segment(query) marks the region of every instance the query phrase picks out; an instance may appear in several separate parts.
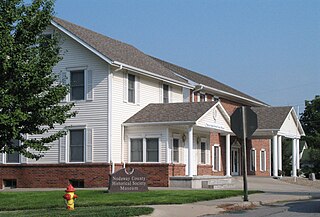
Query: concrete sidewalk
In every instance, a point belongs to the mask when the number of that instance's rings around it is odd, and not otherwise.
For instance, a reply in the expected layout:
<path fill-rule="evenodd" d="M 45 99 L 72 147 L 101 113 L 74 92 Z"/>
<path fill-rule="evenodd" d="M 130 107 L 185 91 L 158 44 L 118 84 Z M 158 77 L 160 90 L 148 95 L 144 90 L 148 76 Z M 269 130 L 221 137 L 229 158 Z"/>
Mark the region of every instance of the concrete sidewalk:
<path fill-rule="evenodd" d="M 260 190 L 265 192 L 265 193 L 249 195 L 249 202 L 243 202 L 243 197 L 241 196 L 217 200 L 206 201 L 198 202 L 190 204 L 176 205 L 157 205 L 149 206 L 155 208 L 154 212 L 150 215 L 141 217 L 196 217 L 200 216 L 213 214 L 217 214 L 225 210 L 217 206 L 230 204 L 230 205 L 243 207 L 255 205 L 256 206 L 267 204 L 270 204 L 278 202 L 285 202 L 290 201 L 305 200 L 313 198 L 320 198 L 320 189 L 309 187 L 302 186 L 286 183 L 276 179 L 272 179 L 271 177 L 248 177 L 248 186 L 249 190 Z M 238 189 L 242 190 L 242 177 L 237 177 L 239 178 L 234 178 L 234 182 L 235 186 L 231 189 Z"/>

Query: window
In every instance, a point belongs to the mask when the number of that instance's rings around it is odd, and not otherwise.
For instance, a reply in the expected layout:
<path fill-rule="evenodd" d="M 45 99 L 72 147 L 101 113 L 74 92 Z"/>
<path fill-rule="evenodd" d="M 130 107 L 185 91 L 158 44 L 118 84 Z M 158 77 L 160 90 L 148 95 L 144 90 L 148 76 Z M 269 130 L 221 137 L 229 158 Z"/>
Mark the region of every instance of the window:
<path fill-rule="evenodd" d="M 12 153 L 7 153 L 6 156 L 6 163 L 20 163 L 20 156 L 18 152 L 14 152 Z M 19 146 L 19 140 L 13 140 L 12 144 L 14 148 L 15 147 Z"/>
<path fill-rule="evenodd" d="M 250 152 L 250 171 L 256 171 L 256 151 L 255 149 L 251 149 Z"/>
<path fill-rule="evenodd" d="M 216 171 L 220 171 L 220 147 L 218 145 L 214 145 L 213 148 L 213 170 Z"/>
<path fill-rule="evenodd" d="M 145 138 L 147 139 L 139 138 L 132 138 L 131 140 L 130 138 L 131 157 L 130 161 L 133 162 L 159 162 L 159 139 L 157 138 Z"/>
<path fill-rule="evenodd" d="M 206 94 L 200 94 L 200 102 L 205 102 L 205 97 L 206 99 L 205 95 Z"/>
<path fill-rule="evenodd" d="M 84 138 L 84 129 L 76 129 L 68 131 L 70 132 L 70 150 L 69 161 L 72 162 L 84 162 L 84 143 L 85 145 Z"/>
<path fill-rule="evenodd" d="M 135 76 L 130 74 L 128 74 L 128 102 L 133 103 L 135 103 Z"/>
<path fill-rule="evenodd" d="M 84 100 L 85 98 L 85 81 L 84 74 L 85 76 L 84 70 L 77 70 L 73 71 L 70 71 L 70 88 L 71 100 Z"/>
<path fill-rule="evenodd" d="M 266 152 L 263 148 L 260 153 L 260 170 L 262 171 L 266 171 Z"/>
<path fill-rule="evenodd" d="M 201 142 L 201 164 L 205 164 L 206 162 L 206 143 L 205 142 Z"/>
<path fill-rule="evenodd" d="M 143 139 L 132 139 L 130 140 L 131 142 L 131 162 L 143 162 Z"/>
<path fill-rule="evenodd" d="M 163 84 L 163 103 L 169 103 L 169 85 L 165 84 Z"/>
<path fill-rule="evenodd" d="M 175 138 L 173 140 L 173 162 L 179 162 L 179 139 Z"/>
<path fill-rule="evenodd" d="M 147 138 L 146 141 L 146 149 L 147 153 L 146 158 L 147 156 L 147 162 L 158 162 L 159 158 L 159 153 L 158 142 L 158 138 Z"/>
<path fill-rule="evenodd" d="M 75 179 L 70 179 L 69 182 L 74 188 L 84 188 L 84 181 L 82 178 L 81 180 Z"/>
<path fill-rule="evenodd" d="M 3 187 L 6 188 L 12 188 L 10 189 L 15 188 L 17 187 L 17 183 L 16 179 L 4 179 L 3 182 Z"/>

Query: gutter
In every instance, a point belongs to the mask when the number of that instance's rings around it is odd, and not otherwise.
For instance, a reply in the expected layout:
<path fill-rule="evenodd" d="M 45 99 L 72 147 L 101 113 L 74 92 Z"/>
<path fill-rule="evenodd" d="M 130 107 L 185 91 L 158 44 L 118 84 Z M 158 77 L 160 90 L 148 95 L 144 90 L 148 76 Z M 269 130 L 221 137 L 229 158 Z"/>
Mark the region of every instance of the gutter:
<path fill-rule="evenodd" d="M 234 94 L 224 91 L 214 88 L 201 84 L 200 85 L 204 87 L 202 88 L 208 89 L 212 91 L 220 93 L 226 95 L 235 97 L 252 103 L 258 106 L 265 106 L 269 107 L 269 105 L 264 103 L 257 102 L 257 101 L 246 98 L 238 95 Z"/>
<path fill-rule="evenodd" d="M 151 125 L 185 125 L 196 124 L 196 122 L 194 121 L 168 121 L 166 122 L 149 122 L 133 123 L 123 123 L 123 126 L 134 126 Z"/>

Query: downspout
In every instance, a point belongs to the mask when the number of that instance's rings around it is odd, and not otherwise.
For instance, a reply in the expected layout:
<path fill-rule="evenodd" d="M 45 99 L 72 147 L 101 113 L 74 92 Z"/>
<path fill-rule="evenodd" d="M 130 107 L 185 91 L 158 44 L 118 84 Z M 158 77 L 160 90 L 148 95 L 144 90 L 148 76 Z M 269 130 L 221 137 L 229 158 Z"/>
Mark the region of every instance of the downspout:
<path fill-rule="evenodd" d="M 204 85 L 200 84 L 198 86 L 197 84 L 192 92 L 192 102 L 194 102 L 194 93 L 197 92 L 198 92 L 204 89 Z"/>

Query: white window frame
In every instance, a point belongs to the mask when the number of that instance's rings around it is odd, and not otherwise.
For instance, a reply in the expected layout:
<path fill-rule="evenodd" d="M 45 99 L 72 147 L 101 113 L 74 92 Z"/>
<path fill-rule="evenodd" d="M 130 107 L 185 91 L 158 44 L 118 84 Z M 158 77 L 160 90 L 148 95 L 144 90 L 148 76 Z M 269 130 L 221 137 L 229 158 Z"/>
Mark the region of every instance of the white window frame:
<path fill-rule="evenodd" d="M 86 151 L 87 143 L 87 126 L 71 126 L 73 127 L 68 127 L 68 132 L 66 136 L 66 155 L 67 163 L 78 164 L 82 164 L 87 162 L 87 149 Z M 70 137 L 70 130 L 83 130 L 84 132 L 84 144 L 83 161 L 79 162 L 70 161 Z"/>
<path fill-rule="evenodd" d="M 257 166 L 256 161 L 256 149 L 255 148 L 251 148 L 250 151 L 250 159 L 249 163 L 250 161 L 249 167 L 250 165 L 250 171 L 256 171 L 256 164 Z M 254 152 L 254 163 L 252 157 L 251 152 Z M 253 168 L 254 165 L 254 170 Z"/>
<path fill-rule="evenodd" d="M 199 155 L 198 153 L 199 160 L 198 158 L 198 163 L 202 165 L 208 165 L 210 161 L 210 159 L 208 157 L 208 145 L 207 138 L 201 138 L 200 141 L 196 141 L 199 142 L 198 145 Z M 205 159 L 203 160 L 205 160 L 204 164 L 201 160 L 201 143 L 205 143 Z"/>
<path fill-rule="evenodd" d="M 199 96 L 199 100 L 197 101 L 201 102 L 201 96 L 204 96 L 204 101 L 202 102 L 206 102 L 207 100 L 206 94 L 202 92 L 200 92 L 198 96 Z"/>
<path fill-rule="evenodd" d="M 164 85 L 168 86 L 168 102 L 166 103 L 170 103 L 171 101 L 171 96 L 170 98 L 171 92 L 171 86 L 169 84 L 163 83 L 162 84 L 162 99 L 161 99 L 163 104 L 164 102 L 165 104 L 164 99 L 164 92 L 165 94 L 164 89 Z"/>
<path fill-rule="evenodd" d="M 266 166 L 267 168 L 266 162 L 267 154 L 265 149 L 261 149 L 260 152 L 260 171 L 265 172 L 266 170 Z M 264 163 L 264 168 L 262 168 L 262 159 L 263 161 L 262 157 L 262 153 L 264 153 L 264 161 L 263 165 Z"/>
<path fill-rule="evenodd" d="M 74 71 L 84 71 L 84 99 L 78 100 L 71 100 L 71 89 L 70 91 L 66 96 L 65 100 L 63 101 L 72 102 L 77 102 L 77 103 L 81 102 L 92 101 L 93 100 L 93 90 L 94 92 L 93 83 L 93 77 L 92 71 L 88 69 L 88 66 L 79 66 L 75 67 L 67 67 L 66 70 L 66 78 L 60 78 L 62 79 L 66 79 L 65 84 L 70 85 L 71 85 L 71 72 Z M 91 86 L 92 96 L 91 96 L 92 98 L 90 99 L 89 100 L 88 95 L 89 85 L 92 85 Z M 89 79 L 88 81 L 90 75 L 91 77 L 91 81 Z M 90 82 L 90 84 L 89 84 L 89 80 Z M 61 74 L 60 76 L 62 76 Z M 92 74 L 89 74 L 90 73 Z"/>
<path fill-rule="evenodd" d="M 214 144 L 212 147 L 212 170 L 216 172 L 222 171 L 221 170 L 221 148 L 219 144 Z M 218 154 L 219 158 L 218 163 L 218 170 L 215 169 L 216 165 L 215 164 L 216 159 L 215 161 L 216 148 L 218 148 Z"/>
<path fill-rule="evenodd" d="M 172 157 L 171 162 L 174 163 L 178 163 L 182 162 L 181 151 L 181 135 L 179 134 L 173 134 L 172 143 Z M 174 139 L 177 139 L 178 141 L 178 161 L 174 161 Z"/>
<path fill-rule="evenodd" d="M 161 144 L 161 140 L 159 135 L 153 135 L 141 136 L 135 135 L 137 136 L 129 136 L 128 139 L 128 158 L 130 163 L 160 163 L 161 161 L 160 156 L 161 158 L 160 152 L 162 151 L 160 150 Z M 131 139 L 142 139 L 143 141 L 143 151 L 142 149 L 143 155 L 143 161 L 141 162 L 132 162 L 131 157 Z M 148 162 L 147 159 L 147 144 L 146 140 L 149 139 L 158 139 L 158 162 Z"/>
<path fill-rule="evenodd" d="M 7 162 L 7 157 L 8 153 L 4 153 L 2 154 L 3 158 L 5 164 L 21 164 L 21 163 L 22 157 L 21 159 L 21 154 L 18 154 L 19 158 L 19 162 Z M 21 142 L 20 140 L 18 145 L 21 146 L 22 143 Z"/>
<path fill-rule="evenodd" d="M 132 105 L 140 105 L 140 77 L 134 73 L 128 72 L 124 72 L 123 75 L 123 102 Z M 129 102 L 129 75 L 130 75 L 134 76 L 135 80 L 134 81 L 134 102 Z"/>

